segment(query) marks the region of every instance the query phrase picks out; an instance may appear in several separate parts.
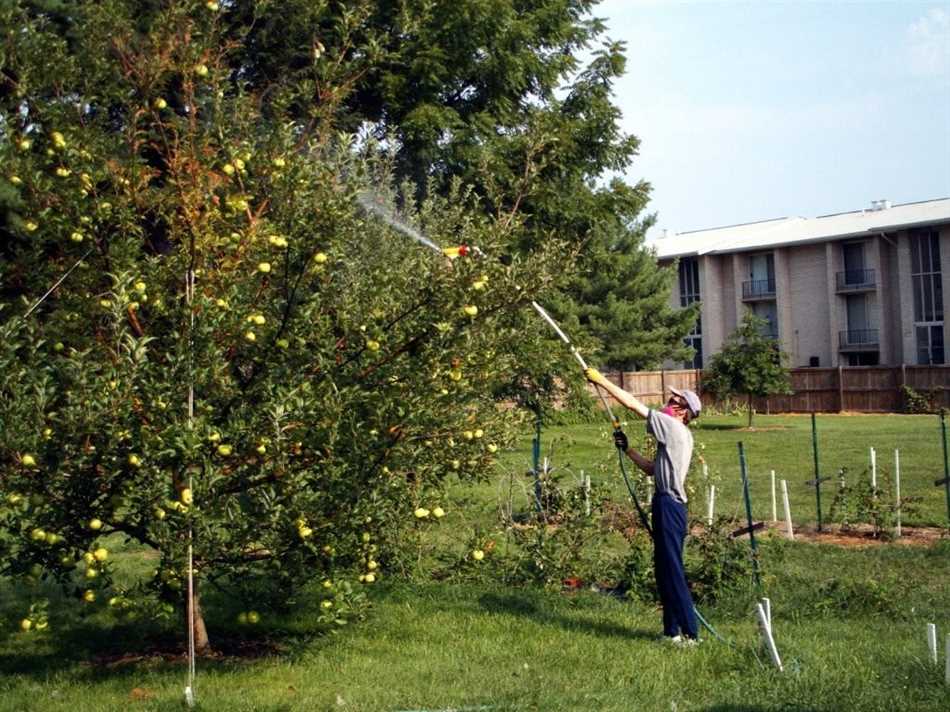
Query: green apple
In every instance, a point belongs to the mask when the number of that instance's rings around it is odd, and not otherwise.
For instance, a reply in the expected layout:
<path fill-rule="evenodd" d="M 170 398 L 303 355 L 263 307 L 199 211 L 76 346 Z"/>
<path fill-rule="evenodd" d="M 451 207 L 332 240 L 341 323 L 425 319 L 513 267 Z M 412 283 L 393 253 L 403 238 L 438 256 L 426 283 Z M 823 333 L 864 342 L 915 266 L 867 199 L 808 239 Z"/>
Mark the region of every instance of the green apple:
<path fill-rule="evenodd" d="M 29 575 L 35 578 L 39 578 L 43 572 L 43 568 L 39 563 L 34 563 L 29 570 Z"/>
<path fill-rule="evenodd" d="M 249 624 L 256 624 L 260 622 L 260 614 L 257 612 L 252 610 L 247 613 L 247 620 Z"/>
<path fill-rule="evenodd" d="M 237 623 L 241 625 L 246 625 L 248 621 L 247 614 L 246 612 L 240 612 L 237 617 Z"/>
<path fill-rule="evenodd" d="M 289 340 L 282 338 L 281 339 L 277 339 L 276 344 L 278 348 L 285 349 L 289 348 Z"/>

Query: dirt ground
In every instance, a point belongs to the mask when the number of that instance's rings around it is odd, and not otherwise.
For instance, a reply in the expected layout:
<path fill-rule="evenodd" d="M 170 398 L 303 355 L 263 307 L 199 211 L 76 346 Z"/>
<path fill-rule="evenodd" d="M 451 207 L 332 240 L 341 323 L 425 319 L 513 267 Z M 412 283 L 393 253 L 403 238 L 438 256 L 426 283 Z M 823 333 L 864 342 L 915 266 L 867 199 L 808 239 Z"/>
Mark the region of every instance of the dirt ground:
<path fill-rule="evenodd" d="M 875 537 L 872 527 L 868 525 L 856 525 L 848 529 L 843 529 L 837 525 L 824 526 L 822 532 L 817 531 L 815 525 L 794 527 L 795 540 L 854 548 L 872 547 L 887 544 L 909 546 L 930 546 L 941 539 L 950 537 L 949 529 L 937 527 L 913 527 L 903 526 L 900 538 Z M 783 522 L 766 523 L 766 528 L 774 536 L 786 537 L 786 528 Z"/>

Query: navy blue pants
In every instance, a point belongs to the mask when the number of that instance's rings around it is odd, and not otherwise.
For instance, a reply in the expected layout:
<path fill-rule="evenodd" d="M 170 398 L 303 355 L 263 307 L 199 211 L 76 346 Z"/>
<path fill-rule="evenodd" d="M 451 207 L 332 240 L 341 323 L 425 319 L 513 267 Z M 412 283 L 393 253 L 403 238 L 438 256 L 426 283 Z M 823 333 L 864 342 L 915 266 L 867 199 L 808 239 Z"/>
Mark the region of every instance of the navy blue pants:
<path fill-rule="evenodd" d="M 652 523 L 654 539 L 654 559 L 656 579 L 663 610 L 663 633 L 667 636 L 675 636 L 681 633 L 692 638 L 697 638 L 697 626 L 694 609 L 683 566 L 683 549 L 687 528 L 686 507 L 668 493 L 657 493 L 652 500 Z"/>

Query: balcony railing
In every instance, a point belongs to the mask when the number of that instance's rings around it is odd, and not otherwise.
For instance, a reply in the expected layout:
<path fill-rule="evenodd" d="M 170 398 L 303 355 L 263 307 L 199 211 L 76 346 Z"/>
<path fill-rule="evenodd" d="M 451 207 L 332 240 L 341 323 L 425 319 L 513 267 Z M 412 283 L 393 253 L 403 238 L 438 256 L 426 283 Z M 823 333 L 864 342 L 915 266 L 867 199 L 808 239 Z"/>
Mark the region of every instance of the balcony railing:
<path fill-rule="evenodd" d="M 839 347 L 841 351 L 874 351 L 879 349 L 879 329 L 850 329 L 848 330 L 843 330 L 839 332 Z"/>
<path fill-rule="evenodd" d="M 847 270 L 836 273 L 836 288 L 838 292 L 848 292 L 872 290 L 876 288 L 876 279 L 875 270 L 871 269 L 861 269 L 859 270 Z"/>
<path fill-rule="evenodd" d="M 775 297 L 776 293 L 775 278 L 768 278 L 768 279 L 744 281 L 742 284 L 742 300 L 766 299 Z"/>

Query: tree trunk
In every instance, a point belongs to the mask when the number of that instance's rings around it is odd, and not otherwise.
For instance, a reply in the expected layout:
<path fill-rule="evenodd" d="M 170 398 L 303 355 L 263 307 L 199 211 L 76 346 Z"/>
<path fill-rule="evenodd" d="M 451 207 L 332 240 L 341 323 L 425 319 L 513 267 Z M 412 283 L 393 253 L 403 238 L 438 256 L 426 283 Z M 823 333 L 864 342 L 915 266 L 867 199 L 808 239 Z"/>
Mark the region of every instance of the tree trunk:
<path fill-rule="evenodd" d="M 212 652 L 202 612 L 198 590 L 198 580 L 195 578 L 193 592 L 194 620 L 194 642 L 196 655 L 201 656 L 209 654 Z M 185 611 L 185 625 L 186 631 L 189 624 L 188 619 L 188 595 L 186 588 L 185 599 L 186 606 Z"/>
<path fill-rule="evenodd" d="M 748 395 L 748 427 L 751 428 L 753 420 L 753 396 L 750 392 Z"/>

